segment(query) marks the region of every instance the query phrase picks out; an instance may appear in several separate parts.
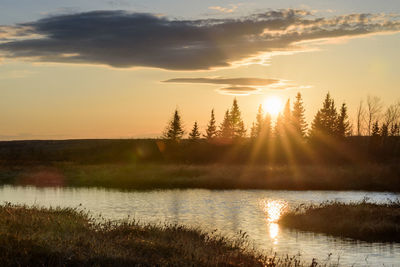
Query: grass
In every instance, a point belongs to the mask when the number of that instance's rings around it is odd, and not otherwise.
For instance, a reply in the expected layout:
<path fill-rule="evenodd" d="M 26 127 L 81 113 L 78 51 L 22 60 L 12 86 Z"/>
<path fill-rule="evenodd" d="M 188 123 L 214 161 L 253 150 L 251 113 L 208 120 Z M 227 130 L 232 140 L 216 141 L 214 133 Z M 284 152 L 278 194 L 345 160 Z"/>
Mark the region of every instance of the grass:
<path fill-rule="evenodd" d="M 283 226 L 305 231 L 319 232 L 335 236 L 346 237 L 366 241 L 400 242 L 400 202 L 394 202 L 387 204 L 379 204 L 369 203 L 365 200 L 361 202 L 345 204 L 336 202 L 329 202 L 318 205 L 301 206 L 294 210 L 283 215 L 279 220 L 279 224 Z"/>
<path fill-rule="evenodd" d="M 168 226 L 140 225 L 133 222 L 125 222 L 115 223 L 109 222 L 97 223 L 86 213 L 75 209 L 63 208 L 54 208 L 48 209 L 7 204 L 0 207 L 0 266 L 7 266 L 170 266 L 303 266 L 297 257 L 286 257 L 280 259 L 273 255 L 269 257 L 258 253 L 253 249 L 249 249 L 249 243 L 244 233 L 236 238 L 230 239 L 216 235 L 211 236 L 198 230 L 177 226 Z M 313 260 L 312 266 L 316 266 L 317 261 Z"/>
<path fill-rule="evenodd" d="M 0 184 L 8 184 L 46 186 L 101 187 L 129 190 L 185 188 L 228 189 L 266 189 L 289 190 L 356 190 L 400 192 L 400 165 L 394 164 L 347 165 L 339 166 L 317 165 L 221 165 L 148 164 L 107 164 L 87 165 L 59 163 L 41 166 L 31 165 L 10 166 L 4 165 L 0 167 Z"/>

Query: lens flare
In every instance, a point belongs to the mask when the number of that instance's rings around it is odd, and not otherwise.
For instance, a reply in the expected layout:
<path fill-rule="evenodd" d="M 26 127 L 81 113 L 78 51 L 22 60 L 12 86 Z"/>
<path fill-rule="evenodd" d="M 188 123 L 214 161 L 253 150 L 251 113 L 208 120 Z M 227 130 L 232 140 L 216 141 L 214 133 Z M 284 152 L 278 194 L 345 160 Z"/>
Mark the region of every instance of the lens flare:
<path fill-rule="evenodd" d="M 283 104 L 282 99 L 276 96 L 270 96 L 264 100 L 263 106 L 264 110 L 272 116 L 275 117 L 282 111 L 283 107 Z"/>

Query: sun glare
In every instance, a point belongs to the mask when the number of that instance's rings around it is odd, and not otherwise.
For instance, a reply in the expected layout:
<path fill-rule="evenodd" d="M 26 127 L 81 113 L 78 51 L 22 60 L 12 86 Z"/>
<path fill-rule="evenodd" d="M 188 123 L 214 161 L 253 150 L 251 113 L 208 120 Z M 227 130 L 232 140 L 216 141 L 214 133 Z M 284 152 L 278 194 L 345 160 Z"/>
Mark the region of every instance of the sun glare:
<path fill-rule="evenodd" d="M 263 105 L 264 110 L 272 116 L 276 116 L 282 111 L 283 105 L 281 98 L 280 98 L 276 96 L 272 96 L 265 99 Z"/>

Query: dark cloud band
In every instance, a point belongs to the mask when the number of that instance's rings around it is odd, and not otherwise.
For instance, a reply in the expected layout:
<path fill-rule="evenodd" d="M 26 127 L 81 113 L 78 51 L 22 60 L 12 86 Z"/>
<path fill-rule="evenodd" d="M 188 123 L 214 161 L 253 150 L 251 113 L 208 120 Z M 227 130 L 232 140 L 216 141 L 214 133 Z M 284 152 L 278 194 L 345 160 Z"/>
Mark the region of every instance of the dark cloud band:
<path fill-rule="evenodd" d="M 46 62 L 56 62 L 102 64 L 118 67 L 152 67 L 173 70 L 195 70 L 229 66 L 233 63 L 265 53 L 300 50 L 298 42 L 341 37 L 348 37 L 383 32 L 396 32 L 400 30 L 400 20 L 393 16 L 366 14 L 354 14 L 330 18 L 314 18 L 306 11 L 289 9 L 285 10 L 270 11 L 245 17 L 229 19 L 173 20 L 151 14 L 139 13 L 130 13 L 123 11 L 97 11 L 67 15 L 53 16 L 33 22 L 14 26 L 14 31 L 18 36 L 9 35 L 3 36 L 0 45 L 0 52 L 3 56 L 13 58 L 26 58 Z"/>
<path fill-rule="evenodd" d="M 193 83 L 216 84 L 235 85 L 248 86 L 266 86 L 277 83 L 280 81 L 278 79 L 274 79 L 254 78 L 173 78 L 175 79 L 170 79 L 162 82 L 171 83 Z"/>

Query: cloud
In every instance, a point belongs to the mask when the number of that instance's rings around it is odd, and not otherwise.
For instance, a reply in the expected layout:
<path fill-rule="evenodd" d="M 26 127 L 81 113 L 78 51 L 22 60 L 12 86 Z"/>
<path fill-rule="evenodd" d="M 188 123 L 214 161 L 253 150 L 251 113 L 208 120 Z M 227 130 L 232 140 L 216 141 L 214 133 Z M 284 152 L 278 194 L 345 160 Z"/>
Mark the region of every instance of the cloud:
<path fill-rule="evenodd" d="M 246 86 L 244 85 L 251 86 L 266 86 L 274 84 L 280 82 L 280 80 L 278 79 L 253 78 L 247 78 L 249 77 L 245 78 L 176 78 L 163 81 L 163 82 L 170 83 L 195 83 L 214 84 L 237 85 Z"/>
<path fill-rule="evenodd" d="M 240 5 L 236 5 L 232 4 L 229 8 L 225 7 L 217 6 L 210 6 L 209 9 L 218 11 L 224 13 L 231 13 L 235 11 L 238 7 Z"/>
<path fill-rule="evenodd" d="M 232 86 L 228 87 L 224 87 L 217 90 L 218 92 L 222 94 L 235 95 L 248 95 L 257 93 L 261 92 L 261 90 L 260 88 L 241 86 Z"/>
<path fill-rule="evenodd" d="M 198 78 L 175 78 L 166 80 L 161 82 L 168 83 L 191 83 L 200 84 L 221 85 L 225 85 L 225 87 L 217 89 L 217 93 L 218 92 L 222 94 L 237 95 L 243 95 L 258 94 L 265 90 L 299 90 L 311 88 L 311 86 L 298 85 L 294 83 L 287 80 L 271 78 L 242 77 L 234 78 L 208 77 L 201 78 L 197 77 Z"/>
<path fill-rule="evenodd" d="M 234 18 L 188 20 L 171 19 L 154 14 L 140 13 L 132 13 L 124 11 L 96 11 L 66 15 L 56 15 L 28 23 L 1 27 L 0 53 L 3 57 L 23 59 L 44 62 L 99 64 L 122 68 L 131 67 L 151 67 L 172 70 L 201 70 L 222 67 L 229 67 L 250 58 L 264 57 L 268 54 L 309 50 L 309 41 L 361 36 L 378 33 L 400 32 L 400 17 L 381 14 L 353 14 L 326 18 L 313 16 L 310 12 L 303 10 L 285 9 L 287 10 L 273 10 L 244 17 Z"/>

